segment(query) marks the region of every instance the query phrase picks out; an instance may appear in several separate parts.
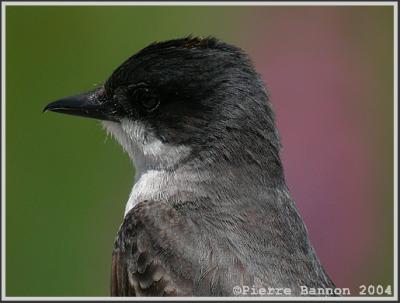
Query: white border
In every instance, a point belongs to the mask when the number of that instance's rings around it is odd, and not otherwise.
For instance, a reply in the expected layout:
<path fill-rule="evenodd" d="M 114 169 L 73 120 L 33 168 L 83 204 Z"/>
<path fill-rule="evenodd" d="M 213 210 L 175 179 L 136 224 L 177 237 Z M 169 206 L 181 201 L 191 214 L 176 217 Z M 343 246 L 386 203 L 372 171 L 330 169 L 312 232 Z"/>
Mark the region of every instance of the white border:
<path fill-rule="evenodd" d="M 1 46 L 2 44 L 1 53 L 1 94 L 1 159 L 1 225 L 2 231 L 1 240 L 2 238 L 1 244 L 2 248 L 1 263 L 2 272 L 1 273 L 1 297 L 3 301 L 3 291 L 5 294 L 5 257 L 6 253 L 5 252 L 6 248 L 5 243 L 5 213 L 6 209 L 5 202 L 6 183 L 5 179 L 6 163 L 5 138 L 6 134 L 5 127 L 6 126 L 5 119 L 6 106 L 5 101 L 6 96 L 5 75 L 5 66 L 6 62 L 5 57 L 5 6 L 2 2 L 1 27 L 2 30 L 1 35 Z"/>
<path fill-rule="evenodd" d="M 363 2 L 351 1 L 346 2 L 336 1 L 328 1 L 324 2 L 312 1 L 284 1 L 280 2 L 278 1 L 274 2 L 242 1 L 233 2 L 225 1 L 195 1 L 191 2 L 181 1 L 148 1 L 128 2 L 120 1 L 110 2 L 82 1 L 78 2 L 68 1 L 56 1 L 52 2 L 38 1 L 33 2 L 23 1 L 13 2 L 5 1 L 4 4 L 8 6 L 161 6 L 159 5 L 166 6 L 397 6 L 397 4 L 392 1 L 367 1 Z"/>
<path fill-rule="evenodd" d="M 393 177 L 394 182 L 393 186 L 394 190 L 394 216 L 393 220 L 394 226 L 394 238 L 393 242 L 394 248 L 394 277 L 393 281 L 394 285 L 394 293 L 398 301 L 398 12 L 397 1 L 394 7 L 394 20 L 393 24 L 394 28 L 393 35 L 394 33 L 393 40 L 394 48 L 393 61 L 394 67 L 393 71 L 394 73 L 393 77 L 394 81 L 394 90 L 393 94 L 394 102 L 394 136 L 393 140 L 394 150 L 393 158 L 394 168 L 394 179 Z"/>
<path fill-rule="evenodd" d="M 264 301 L 268 300 L 281 301 L 291 300 L 300 301 L 383 301 L 398 301 L 398 243 L 397 239 L 398 223 L 398 181 L 398 139 L 398 79 L 397 75 L 398 69 L 398 25 L 397 2 L 393 1 L 355 2 L 339 2 L 335 1 L 323 2 L 296 2 L 292 1 L 278 2 L 190 2 L 178 2 L 174 1 L 166 2 L 90 2 L 85 1 L 79 2 L 45 2 L 41 1 L 35 2 L 7 2 L 2 2 L 2 48 L 1 52 L 2 68 L 1 74 L 2 76 L 1 86 L 2 84 L 1 105 L 2 127 L 1 171 L 2 181 L 1 202 L 2 246 L 1 269 L 2 280 L 1 301 L 24 301 L 28 300 L 37 301 L 128 301 L 186 301 L 190 300 L 201 301 L 221 300 L 226 301 Z M 5 75 L 5 66 L 6 62 L 5 57 L 5 21 L 6 17 L 5 12 L 6 6 L 160 6 L 165 6 L 392 6 L 394 9 L 394 35 L 393 39 L 394 47 L 394 154 L 394 240 L 394 270 L 393 293 L 393 297 L 369 297 L 365 296 L 351 297 L 239 297 L 179 297 L 173 298 L 165 297 L 161 298 L 155 297 L 124 297 L 120 298 L 110 297 L 8 297 L 4 295 L 6 289 L 5 274 L 5 212 L 6 182 L 5 178 L 6 164 L 6 152 L 5 148 L 6 136 L 6 122 L 5 118 L 6 107 L 5 100 L 6 96 Z"/>
<path fill-rule="evenodd" d="M 358 297 L 308 297 L 258 297 L 244 297 L 236 296 L 234 297 L 4 297 L 8 301 L 24 301 L 28 300 L 37 301 L 224 301 L 228 302 L 231 301 L 308 301 L 335 301 L 333 302 L 342 301 L 398 301 L 393 297 L 370 297 L 366 296 Z"/>

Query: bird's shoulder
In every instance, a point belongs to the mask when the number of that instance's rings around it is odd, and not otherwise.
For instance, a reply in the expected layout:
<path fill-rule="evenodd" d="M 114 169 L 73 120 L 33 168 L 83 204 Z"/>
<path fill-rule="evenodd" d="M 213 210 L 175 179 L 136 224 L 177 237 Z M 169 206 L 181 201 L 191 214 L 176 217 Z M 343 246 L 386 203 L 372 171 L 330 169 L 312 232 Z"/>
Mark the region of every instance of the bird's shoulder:
<path fill-rule="evenodd" d="M 182 261 L 189 258 L 187 248 L 191 246 L 192 234 L 195 228 L 189 218 L 181 215 L 177 209 L 169 204 L 158 201 L 147 200 L 139 203 L 127 213 L 117 235 L 113 252 L 111 291 L 114 296 L 149 296 L 177 295 L 181 296 L 188 295 L 192 292 L 190 283 L 181 277 L 189 276 L 192 269 L 190 262 Z"/>
<path fill-rule="evenodd" d="M 233 247 L 231 242 L 226 236 L 224 231 L 214 227 L 206 221 L 218 221 L 217 217 L 207 218 L 206 211 L 198 209 L 199 203 L 190 202 L 177 204 L 157 201 L 144 201 L 139 203 L 127 213 L 116 238 L 113 254 L 111 287 L 113 296 L 190 296 L 194 295 L 207 296 L 227 296 L 232 295 L 232 286 L 243 283 L 252 283 L 252 278 L 247 269 L 244 261 Z"/>

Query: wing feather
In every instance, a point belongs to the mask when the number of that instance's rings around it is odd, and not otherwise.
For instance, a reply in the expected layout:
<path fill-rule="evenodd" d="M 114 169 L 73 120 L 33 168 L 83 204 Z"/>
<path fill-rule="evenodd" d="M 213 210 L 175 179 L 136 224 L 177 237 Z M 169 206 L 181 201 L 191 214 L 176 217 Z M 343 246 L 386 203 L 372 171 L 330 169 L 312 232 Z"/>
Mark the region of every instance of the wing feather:
<path fill-rule="evenodd" d="M 125 217 L 118 233 L 113 252 L 111 292 L 113 296 L 216 296 L 232 296 L 232 287 L 240 282 L 252 284 L 252 278 L 247 271 L 231 242 L 225 236 L 226 229 L 220 227 L 219 232 L 211 232 L 207 229 L 203 213 L 196 211 L 191 212 L 187 210 L 181 212 L 181 208 L 174 207 L 169 203 L 162 203 L 158 201 L 143 201 L 135 206 Z M 210 222 L 219 222 L 218 218 L 213 218 Z"/>
<path fill-rule="evenodd" d="M 176 233 L 174 238 L 170 232 L 164 232 L 171 227 L 170 223 L 179 222 L 178 214 L 170 211 L 163 214 L 167 214 L 166 218 L 155 223 L 155 218 L 160 219 L 163 211 L 169 208 L 164 205 L 157 205 L 158 210 L 151 201 L 144 201 L 127 214 L 117 236 L 114 247 L 112 265 L 111 292 L 112 296 L 160 296 L 185 295 L 189 293 L 189 289 L 187 283 L 181 279 L 177 278 L 174 272 L 174 258 L 170 248 L 175 247 Z"/>

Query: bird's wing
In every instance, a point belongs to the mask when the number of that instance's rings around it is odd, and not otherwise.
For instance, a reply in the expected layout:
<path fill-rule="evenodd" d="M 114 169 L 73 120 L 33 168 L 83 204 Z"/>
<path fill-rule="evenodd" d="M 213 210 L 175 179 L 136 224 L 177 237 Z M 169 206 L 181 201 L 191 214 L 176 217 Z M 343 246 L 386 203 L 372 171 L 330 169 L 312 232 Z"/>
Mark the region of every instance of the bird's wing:
<path fill-rule="evenodd" d="M 175 209 L 164 203 L 149 201 L 145 201 L 135 206 L 125 217 L 124 221 L 120 228 L 114 247 L 112 265 L 111 292 L 113 296 L 168 296 L 172 295 L 183 296 L 193 294 L 192 284 L 193 272 L 199 269 L 191 262 L 191 252 L 196 249 L 196 244 L 193 239 L 195 231 L 192 224 Z"/>
<path fill-rule="evenodd" d="M 236 215 L 232 213 L 212 212 L 187 204 L 179 207 L 157 201 L 143 201 L 135 206 L 126 216 L 117 236 L 113 253 L 112 270 L 112 296 L 232 296 L 234 286 L 251 286 L 256 285 L 278 287 L 285 286 L 310 285 L 318 287 L 333 285 L 318 264 L 305 239 L 306 231 L 297 214 L 290 212 L 291 224 L 296 227 L 288 231 L 281 221 L 272 221 L 262 212 L 244 213 Z M 259 228 L 268 225 L 269 229 Z M 284 231 L 278 235 L 276 231 Z M 296 244 L 306 246 L 301 248 Z M 304 249 L 308 255 L 304 255 Z"/>

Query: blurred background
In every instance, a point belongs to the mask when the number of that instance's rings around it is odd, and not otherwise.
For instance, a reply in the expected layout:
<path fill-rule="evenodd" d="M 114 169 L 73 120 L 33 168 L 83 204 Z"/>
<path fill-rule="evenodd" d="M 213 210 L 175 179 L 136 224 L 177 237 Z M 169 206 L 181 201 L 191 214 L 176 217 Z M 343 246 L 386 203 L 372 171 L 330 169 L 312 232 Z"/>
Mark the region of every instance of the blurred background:
<path fill-rule="evenodd" d="M 393 8 L 388 7 L 69 7 L 6 7 L 6 273 L 6 296 L 108 296 L 113 241 L 123 217 L 124 207 L 132 186 L 134 170 L 127 156 L 112 139 L 108 139 L 97 121 L 50 113 L 43 114 L 42 109 L 49 101 L 90 89 L 103 82 L 122 61 L 151 42 L 189 35 L 212 35 L 243 48 L 250 56 L 266 83 L 271 95 L 284 148 L 282 154 L 288 185 L 307 226 L 318 256 L 337 287 L 350 287 L 356 296 L 361 284 L 393 285 Z"/>

